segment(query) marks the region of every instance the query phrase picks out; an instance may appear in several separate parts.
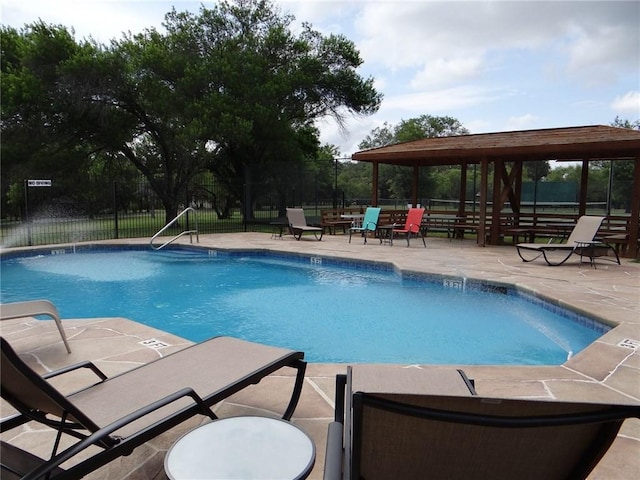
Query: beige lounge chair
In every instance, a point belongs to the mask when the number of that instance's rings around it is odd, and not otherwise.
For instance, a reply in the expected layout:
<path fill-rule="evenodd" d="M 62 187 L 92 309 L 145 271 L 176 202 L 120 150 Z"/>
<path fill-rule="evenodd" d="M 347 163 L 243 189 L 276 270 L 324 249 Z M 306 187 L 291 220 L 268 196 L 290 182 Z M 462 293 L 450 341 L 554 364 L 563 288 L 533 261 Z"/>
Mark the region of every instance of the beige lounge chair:
<path fill-rule="evenodd" d="M 516 245 L 518 255 L 525 262 L 530 262 L 542 256 L 549 266 L 558 266 L 563 264 L 574 254 L 591 259 L 590 262 L 594 267 L 594 257 L 604 254 L 611 250 L 615 257 L 615 261 L 620 264 L 618 254 L 612 246 L 605 243 L 594 241 L 604 217 L 594 216 L 581 216 L 578 220 L 570 235 L 564 243 L 549 243 L 545 244 L 537 243 L 520 243 Z M 554 252 L 558 252 L 561 254 L 555 258 L 550 255 Z M 524 255 L 523 252 L 532 252 L 533 256 Z"/>
<path fill-rule="evenodd" d="M 319 227 L 308 226 L 306 220 L 303 208 L 287 208 L 286 211 L 290 230 L 295 239 L 299 241 L 303 233 L 313 233 L 316 239 L 320 241 L 323 235 L 323 229 Z"/>
<path fill-rule="evenodd" d="M 359 390 L 349 371 L 345 379 L 337 378 L 336 397 L 336 417 L 329 427 L 324 480 L 350 479 L 385 480 L 391 478 L 411 479 L 460 480 L 487 479 L 498 480 L 585 479 L 609 449 L 626 417 L 640 417 L 640 404 L 624 405 L 491 398 L 454 394 L 416 394 L 402 388 L 371 392 Z M 449 390 L 449 383 L 433 382 L 432 390 Z M 346 393 L 339 392 L 346 383 Z"/>
<path fill-rule="evenodd" d="M 283 416 L 284 420 L 290 418 L 298 402 L 303 384 L 306 365 L 301 352 L 249 342 L 229 337 L 217 337 L 184 349 L 116 376 L 109 378 L 90 362 L 81 363 L 41 376 L 24 363 L 5 339 L 0 337 L 2 368 L 0 372 L 0 389 L 2 397 L 18 411 L 18 415 L 3 418 L 0 422 L 0 431 L 5 432 L 31 421 L 54 429 L 56 436 L 49 459 L 26 458 L 28 465 L 39 465 L 24 478 L 62 478 L 77 479 L 119 457 L 129 455 L 135 448 L 195 415 L 201 415 L 217 419 L 210 407 L 285 366 L 297 370 L 291 398 Z M 47 380 L 80 368 L 90 369 L 96 376 L 96 382 L 75 393 L 65 396 Z M 58 442 L 64 435 L 79 440 L 62 449 Z M 20 449 L 13 449 L 8 456 L 24 458 Z M 101 448 L 87 450 L 93 445 Z"/>
<path fill-rule="evenodd" d="M 30 301 L 6 303 L 0 304 L 0 320 L 5 320 L 19 318 L 32 317 L 40 315 L 46 315 L 52 318 L 55 322 L 68 353 L 72 353 L 64 331 L 58 310 L 53 303 L 48 300 L 35 300 Z"/>

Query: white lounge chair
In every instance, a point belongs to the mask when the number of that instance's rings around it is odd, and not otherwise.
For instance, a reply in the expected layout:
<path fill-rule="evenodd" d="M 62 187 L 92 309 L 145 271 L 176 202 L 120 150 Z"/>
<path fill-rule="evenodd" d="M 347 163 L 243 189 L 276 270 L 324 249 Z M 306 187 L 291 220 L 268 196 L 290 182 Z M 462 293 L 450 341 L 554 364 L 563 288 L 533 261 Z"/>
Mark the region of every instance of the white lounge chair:
<path fill-rule="evenodd" d="M 524 262 L 529 262 L 543 256 L 548 265 L 553 266 L 563 265 L 573 253 L 590 259 L 592 266 L 594 257 L 607 253 L 609 249 L 614 253 L 616 262 L 620 264 L 619 258 L 613 247 L 605 243 L 594 241 L 596 235 L 604 218 L 597 216 L 581 216 L 578 220 L 570 235 L 564 243 L 520 243 L 516 245 L 518 254 Z M 550 252 L 560 252 L 561 254 L 556 259 L 549 256 Z M 533 257 L 529 258 L 528 254 L 523 256 L 523 252 L 533 252 Z"/>
<path fill-rule="evenodd" d="M 35 300 L 30 301 L 7 303 L 0 304 L 0 320 L 5 320 L 19 318 L 32 317 L 40 315 L 46 315 L 50 317 L 54 320 L 62 338 L 64 344 L 69 354 L 72 353 L 64 331 L 58 310 L 53 303 L 48 300 Z"/>

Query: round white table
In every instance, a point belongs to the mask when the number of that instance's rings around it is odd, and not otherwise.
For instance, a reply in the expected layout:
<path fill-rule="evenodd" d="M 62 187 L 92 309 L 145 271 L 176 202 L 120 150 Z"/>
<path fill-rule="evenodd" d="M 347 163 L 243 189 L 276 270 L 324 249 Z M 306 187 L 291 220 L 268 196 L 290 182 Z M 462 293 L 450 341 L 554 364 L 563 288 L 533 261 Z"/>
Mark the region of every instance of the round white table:
<path fill-rule="evenodd" d="M 242 416 L 216 420 L 198 427 L 179 438 L 168 451 L 164 461 L 166 475 L 172 480 L 219 479 L 231 480 L 236 479 L 302 479 L 307 477 L 315 463 L 315 445 L 308 435 L 292 424 L 283 420 L 253 416 Z"/>

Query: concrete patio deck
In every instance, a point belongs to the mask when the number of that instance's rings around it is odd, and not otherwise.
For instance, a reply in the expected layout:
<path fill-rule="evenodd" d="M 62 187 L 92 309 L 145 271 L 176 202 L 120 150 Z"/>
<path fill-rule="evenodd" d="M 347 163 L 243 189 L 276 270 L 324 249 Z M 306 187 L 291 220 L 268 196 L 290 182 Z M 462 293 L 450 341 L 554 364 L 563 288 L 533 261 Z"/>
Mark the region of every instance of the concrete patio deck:
<path fill-rule="evenodd" d="M 470 377 L 475 379 L 478 393 L 483 396 L 633 403 L 640 403 L 640 265 L 623 258 L 621 266 L 597 259 L 597 269 L 573 259 L 560 267 L 549 267 L 542 261 L 523 263 L 512 246 L 479 247 L 471 240 L 427 239 L 427 248 L 417 241 L 408 248 L 403 240 L 391 247 L 371 240 L 367 245 L 355 238 L 350 245 L 345 235 L 325 236 L 320 243 L 310 236 L 296 242 L 290 235 L 279 239 L 265 233 L 200 235 L 200 247 L 227 249 L 260 249 L 362 260 L 393 262 L 399 269 L 474 279 L 513 285 L 564 306 L 593 315 L 616 327 L 561 366 L 461 366 Z M 0 332 L 33 367 L 43 372 L 88 359 L 92 360 L 108 375 L 116 374 L 188 345 L 189 341 L 123 318 L 64 319 L 63 323 L 73 351 L 67 355 L 54 322 L 29 319 L 2 321 Z M 310 479 L 322 479 L 326 428 L 332 416 L 335 374 L 346 372 L 346 364 L 309 364 L 301 399 L 292 421 L 312 437 L 317 449 L 316 463 Z M 181 434 L 197 425 L 203 419 L 193 419 L 139 448 L 130 456 L 119 459 L 86 477 L 97 479 L 164 479 L 163 462 L 165 452 Z M 218 416 L 255 415 L 278 416 L 285 408 L 293 379 L 288 372 L 282 371 L 216 405 Z M 612 447 L 589 479 L 635 480 L 640 474 L 640 419 L 627 420 Z M 53 439 L 52 433 L 38 426 L 29 426 L 2 434 L 2 439 L 45 457 Z M 64 392 L 79 388 L 83 378 L 56 383 Z M 154 338 L 171 346 L 161 349 L 148 348 L 139 342 Z M 0 416 L 12 414 L 11 407 L 1 403 Z M 440 366 L 398 366 L 396 368 L 451 368 Z M 147 243 L 147 239 L 117 241 L 130 244 Z"/>

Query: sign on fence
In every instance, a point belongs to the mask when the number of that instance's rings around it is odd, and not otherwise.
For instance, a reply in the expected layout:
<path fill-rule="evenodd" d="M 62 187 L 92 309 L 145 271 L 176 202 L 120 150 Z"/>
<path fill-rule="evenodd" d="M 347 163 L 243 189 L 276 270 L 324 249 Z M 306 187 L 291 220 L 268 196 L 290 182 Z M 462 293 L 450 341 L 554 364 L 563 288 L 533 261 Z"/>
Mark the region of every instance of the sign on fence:
<path fill-rule="evenodd" d="M 50 179 L 48 180 L 28 179 L 27 182 L 28 187 L 50 187 L 52 186 L 52 182 Z"/>

